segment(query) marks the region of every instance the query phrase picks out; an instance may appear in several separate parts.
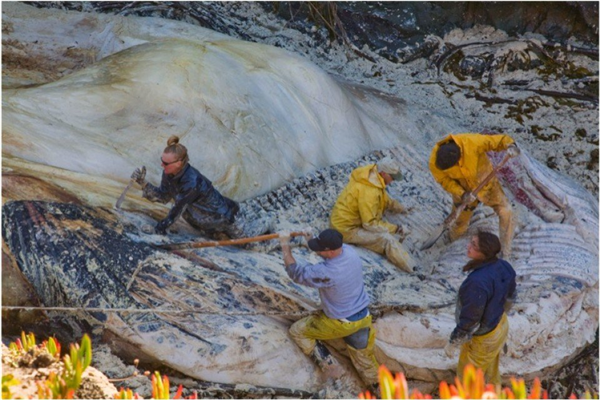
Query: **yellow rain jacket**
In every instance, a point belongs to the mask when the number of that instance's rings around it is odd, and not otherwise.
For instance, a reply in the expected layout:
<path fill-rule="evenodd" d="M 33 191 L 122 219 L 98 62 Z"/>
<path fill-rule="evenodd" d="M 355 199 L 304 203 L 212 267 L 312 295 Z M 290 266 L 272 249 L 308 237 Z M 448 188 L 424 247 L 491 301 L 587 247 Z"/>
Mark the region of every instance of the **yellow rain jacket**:
<path fill-rule="evenodd" d="M 429 163 L 429 167 L 435 180 L 447 191 L 452 194 L 455 198 L 461 198 L 465 192 L 474 190 L 478 185 L 493 169 L 493 168 L 485 152 L 494 151 L 501 151 L 506 150 L 508 146 L 514 143 L 514 140 L 507 135 L 487 135 L 472 133 L 466 133 L 462 134 L 452 134 L 437 143 L 432 150 Z M 460 148 L 461 152 L 461 156 L 457 164 L 445 170 L 440 170 L 436 165 L 437 152 L 440 145 L 444 144 L 452 139 Z M 486 198 L 486 192 L 492 188 L 493 184 L 497 182 L 497 178 L 492 178 L 488 184 L 478 193 L 477 198 Z"/>
<path fill-rule="evenodd" d="M 344 235 L 352 229 L 361 228 L 374 232 L 384 232 L 395 233 L 398 227 L 394 224 L 382 220 L 383 212 L 387 209 L 403 213 L 404 209 L 399 202 L 389 196 L 385 189 L 385 182 L 378 172 L 376 164 L 371 164 L 356 169 L 352 172 L 348 184 L 340 194 L 333 208 L 331 215 L 331 226 Z"/>

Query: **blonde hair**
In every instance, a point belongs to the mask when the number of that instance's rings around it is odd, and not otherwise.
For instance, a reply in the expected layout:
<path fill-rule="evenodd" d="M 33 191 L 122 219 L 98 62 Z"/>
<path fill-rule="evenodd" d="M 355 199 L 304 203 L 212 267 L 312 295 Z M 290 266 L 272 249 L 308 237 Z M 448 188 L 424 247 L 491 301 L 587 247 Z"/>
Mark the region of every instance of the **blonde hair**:
<path fill-rule="evenodd" d="M 189 160 L 187 148 L 179 143 L 179 137 L 175 135 L 171 135 L 167 141 L 167 147 L 164 149 L 164 153 L 173 153 L 177 155 L 178 160 L 182 160 L 186 164 Z"/>

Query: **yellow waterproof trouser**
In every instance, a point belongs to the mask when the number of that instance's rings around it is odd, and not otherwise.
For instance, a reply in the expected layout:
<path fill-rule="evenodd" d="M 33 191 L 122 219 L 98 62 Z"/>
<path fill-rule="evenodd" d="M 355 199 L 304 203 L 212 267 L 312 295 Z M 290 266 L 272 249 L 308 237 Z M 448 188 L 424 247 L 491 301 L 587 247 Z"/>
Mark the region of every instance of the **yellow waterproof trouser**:
<path fill-rule="evenodd" d="M 379 365 L 374 356 L 375 334 L 375 330 L 372 325 L 372 316 L 370 315 L 358 321 L 345 322 L 335 319 L 328 318 L 322 311 L 317 314 L 306 317 L 294 323 L 290 328 L 289 332 L 291 337 L 294 341 L 306 355 L 310 355 L 316 346 L 316 340 L 326 340 L 343 338 L 352 334 L 364 328 L 370 329 L 367 345 L 364 349 L 356 349 L 349 345 L 347 345 L 350 358 L 358 373 L 366 384 L 370 384 L 378 382 L 378 371 Z"/>
<path fill-rule="evenodd" d="M 373 232 L 361 228 L 357 228 L 346 232 L 342 232 L 343 236 L 343 242 L 358 245 L 385 256 L 391 262 L 405 272 L 412 273 L 416 264 L 414 260 L 395 236 L 387 232 Z"/>
<path fill-rule="evenodd" d="M 486 205 L 494 209 L 499 218 L 499 238 L 502 246 L 503 256 L 506 257 L 511 254 L 511 246 L 514 233 L 514 222 L 512 218 L 512 208 L 498 181 L 494 181 L 490 189 L 481 200 Z M 458 217 L 455 223 L 449 233 L 450 240 L 453 241 L 460 237 L 467 231 L 470 220 L 474 210 L 480 202 L 476 201 L 467 206 L 464 210 Z M 455 204 L 460 204 L 460 198 L 453 198 Z"/>
<path fill-rule="evenodd" d="M 476 368 L 481 368 L 485 374 L 486 382 L 491 383 L 496 385 L 501 383 L 501 377 L 499 369 L 499 363 L 500 353 L 507 338 L 509 326 L 506 314 L 504 314 L 496 328 L 492 331 L 484 335 L 478 336 L 473 336 L 471 340 L 462 345 L 457 368 L 457 375 L 462 382 L 464 368 L 467 364 L 471 364 Z"/>

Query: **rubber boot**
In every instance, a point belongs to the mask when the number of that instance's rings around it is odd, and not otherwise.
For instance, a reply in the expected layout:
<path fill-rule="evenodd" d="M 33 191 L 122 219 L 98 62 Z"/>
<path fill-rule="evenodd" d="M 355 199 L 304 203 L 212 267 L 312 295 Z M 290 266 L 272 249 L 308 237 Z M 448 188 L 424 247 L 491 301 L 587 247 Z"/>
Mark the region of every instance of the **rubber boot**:
<path fill-rule="evenodd" d="M 374 398 L 378 399 L 381 397 L 380 388 L 380 384 L 378 383 L 372 383 L 367 386 L 367 389 Z"/>
<path fill-rule="evenodd" d="M 311 352 L 310 357 L 318 366 L 323 372 L 326 378 L 336 380 L 343 376 L 345 372 L 343 368 L 339 362 L 338 362 L 324 345 L 317 340 L 314 350 Z"/>

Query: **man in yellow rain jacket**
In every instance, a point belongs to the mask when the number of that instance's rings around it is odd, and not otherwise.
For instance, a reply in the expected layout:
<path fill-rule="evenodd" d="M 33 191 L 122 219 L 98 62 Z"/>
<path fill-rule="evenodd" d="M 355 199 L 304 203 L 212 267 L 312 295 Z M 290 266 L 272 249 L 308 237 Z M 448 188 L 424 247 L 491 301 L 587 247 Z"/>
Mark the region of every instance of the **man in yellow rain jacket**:
<path fill-rule="evenodd" d="M 351 174 L 349 182 L 339 196 L 332 210 L 330 221 L 331 227 L 342 233 L 344 242 L 361 246 L 386 256 L 396 266 L 409 273 L 414 271 L 415 262 L 400 242 L 404 239 L 404 233 L 402 227 L 383 220 L 382 216 L 385 210 L 400 213 L 406 213 L 405 209 L 399 202 L 388 195 L 385 187 L 400 176 L 400 167 L 398 162 L 389 157 L 385 157 L 377 163 L 356 168 Z"/>
<path fill-rule="evenodd" d="M 513 139 L 506 135 L 485 135 L 473 133 L 452 134 L 437 143 L 432 150 L 429 163 L 429 167 L 435 180 L 448 192 L 453 196 L 454 209 L 464 201 L 468 204 L 449 231 L 449 239 L 453 241 L 465 233 L 474 210 L 480 202 L 492 208 L 499 217 L 499 236 L 502 244 L 503 254 L 505 258 L 511 254 L 511 244 L 514 232 L 514 223 L 512 217 L 512 208 L 501 187 L 499 181 L 494 177 L 475 197 L 471 193 L 479 184 L 493 169 L 486 152 L 493 151 L 497 152 L 507 150 L 512 157 L 517 156 L 520 152 L 516 146 Z"/>

